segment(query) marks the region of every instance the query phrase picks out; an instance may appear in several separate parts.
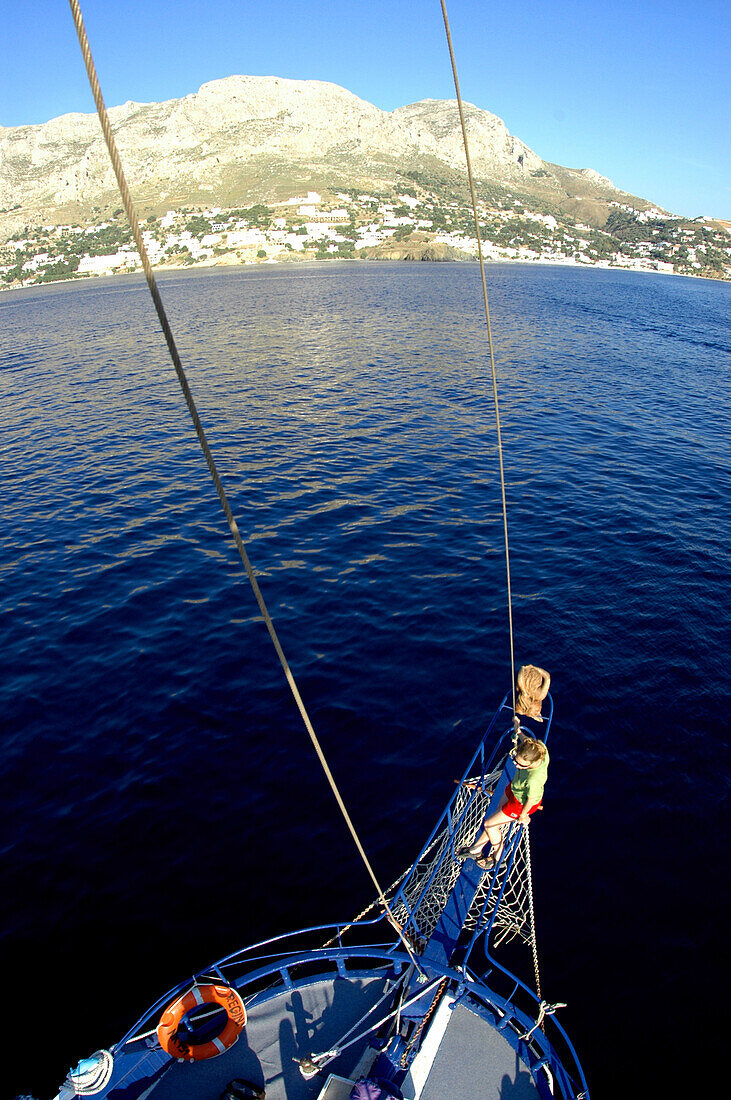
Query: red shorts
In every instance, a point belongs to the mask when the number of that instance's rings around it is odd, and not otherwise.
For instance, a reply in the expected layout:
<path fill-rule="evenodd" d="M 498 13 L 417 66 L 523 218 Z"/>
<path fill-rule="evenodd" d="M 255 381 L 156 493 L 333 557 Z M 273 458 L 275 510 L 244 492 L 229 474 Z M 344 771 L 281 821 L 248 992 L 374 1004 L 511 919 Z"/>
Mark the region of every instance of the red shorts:
<path fill-rule="evenodd" d="M 500 807 L 502 813 L 513 819 L 517 819 L 524 810 L 524 805 L 519 802 L 513 795 L 511 785 L 508 784 L 505 791 L 507 797 L 507 801 L 504 805 Z M 538 809 L 542 807 L 542 800 L 532 806 L 528 811 L 529 816 L 535 813 Z"/>

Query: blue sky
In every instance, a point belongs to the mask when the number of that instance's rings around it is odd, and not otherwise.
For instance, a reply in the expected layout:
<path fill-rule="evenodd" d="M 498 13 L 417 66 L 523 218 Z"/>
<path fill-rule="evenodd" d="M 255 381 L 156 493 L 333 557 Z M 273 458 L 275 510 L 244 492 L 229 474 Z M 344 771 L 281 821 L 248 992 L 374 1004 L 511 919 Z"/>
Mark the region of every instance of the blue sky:
<path fill-rule="evenodd" d="M 726 0 L 522 0 L 449 0 L 448 7 L 464 98 L 504 118 L 509 129 L 545 159 L 576 168 L 592 167 L 610 178 L 618 186 L 686 216 L 702 214 L 731 219 L 730 91 L 731 3 Z M 265 3 L 237 0 L 81 0 L 107 104 L 168 99 L 194 92 L 205 81 L 240 73 L 333 81 L 385 110 L 425 98 L 452 98 L 454 94 L 438 0 L 269 0 Z M 94 110 L 66 0 L 0 0 L 4 43 L 0 85 L 0 126 L 40 123 L 65 112 Z"/>

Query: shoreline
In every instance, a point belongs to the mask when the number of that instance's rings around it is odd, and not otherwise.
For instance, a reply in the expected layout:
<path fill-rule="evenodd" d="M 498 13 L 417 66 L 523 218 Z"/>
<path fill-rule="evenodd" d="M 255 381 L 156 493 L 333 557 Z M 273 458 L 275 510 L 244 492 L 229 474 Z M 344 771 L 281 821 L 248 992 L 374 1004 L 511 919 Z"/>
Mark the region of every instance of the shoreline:
<path fill-rule="evenodd" d="M 428 262 L 433 263 L 478 264 L 478 258 L 465 254 L 464 259 L 427 261 L 348 257 L 339 257 L 331 259 L 272 259 L 238 262 L 203 262 L 191 264 L 169 264 L 152 268 L 156 277 L 167 272 L 196 271 L 231 268 L 245 268 L 287 266 L 307 266 L 315 264 L 342 265 L 357 262 L 370 264 L 389 263 L 395 264 Z M 562 260 L 541 260 L 515 259 L 507 257 L 503 259 L 485 259 L 485 267 L 504 265 L 534 267 L 567 267 L 586 270 L 598 270 L 701 280 L 713 283 L 730 284 L 730 279 L 688 273 L 662 271 L 645 268 L 598 263 L 577 262 L 570 259 Z M 137 275 L 145 276 L 141 265 L 135 269 L 101 274 L 90 274 L 82 276 L 43 281 L 14 286 L 0 286 L 0 294 L 31 290 L 51 285 L 84 283 L 113 278 L 124 278 Z"/>

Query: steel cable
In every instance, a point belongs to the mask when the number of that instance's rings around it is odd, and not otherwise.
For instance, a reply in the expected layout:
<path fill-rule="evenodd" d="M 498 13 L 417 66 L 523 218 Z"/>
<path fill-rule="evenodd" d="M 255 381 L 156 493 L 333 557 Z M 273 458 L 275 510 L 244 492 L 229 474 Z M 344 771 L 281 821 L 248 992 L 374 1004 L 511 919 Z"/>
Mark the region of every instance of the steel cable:
<path fill-rule="evenodd" d="M 293 676 L 256 578 L 219 474 L 189 386 L 156 282 L 122 166 L 98 79 L 78 0 L 69 0 L 71 10 L 95 104 L 125 210 L 140 257 L 147 282 L 174 367 L 202 450 L 237 548 L 272 642 L 304 724 L 347 827 L 392 925 L 420 974 L 421 968 L 410 945 L 398 926 L 357 833 L 326 759 Z"/>
<path fill-rule="evenodd" d="M 507 587 L 512 697 L 514 724 L 516 719 L 516 705 L 514 641 L 509 545 L 505 478 L 496 368 L 484 261 L 475 187 L 470 157 L 463 103 L 461 95 L 454 51 L 445 0 L 440 0 L 451 64 L 460 119 L 477 243 L 489 350 L 496 424 L 501 493 Z"/>

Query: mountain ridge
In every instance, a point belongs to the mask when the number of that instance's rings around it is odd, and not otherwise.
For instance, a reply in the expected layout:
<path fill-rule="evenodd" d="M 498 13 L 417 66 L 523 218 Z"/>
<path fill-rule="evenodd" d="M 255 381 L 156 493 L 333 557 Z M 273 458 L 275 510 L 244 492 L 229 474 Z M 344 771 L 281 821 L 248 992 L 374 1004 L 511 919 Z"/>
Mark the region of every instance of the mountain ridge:
<path fill-rule="evenodd" d="M 423 170 L 453 188 L 464 188 L 464 155 L 456 101 L 427 99 L 386 112 L 336 84 L 276 77 L 231 76 L 204 83 L 197 92 L 159 103 L 126 102 L 109 110 L 125 170 L 141 214 L 158 213 L 170 206 L 210 203 L 213 197 L 223 206 L 277 200 L 284 187 L 357 185 L 392 186 L 407 174 Z M 119 205 L 114 177 L 96 116 L 73 111 L 40 124 L 0 129 L 0 233 L 5 239 L 21 226 L 44 218 L 52 222 L 85 218 Z M 575 169 L 551 164 L 510 133 L 501 118 L 472 104 L 464 104 L 473 168 L 480 187 L 512 190 L 598 226 L 607 220 L 610 202 L 627 201 L 628 195 L 591 168 Z M 629 196 L 638 211 L 651 206 L 648 200 Z"/>

